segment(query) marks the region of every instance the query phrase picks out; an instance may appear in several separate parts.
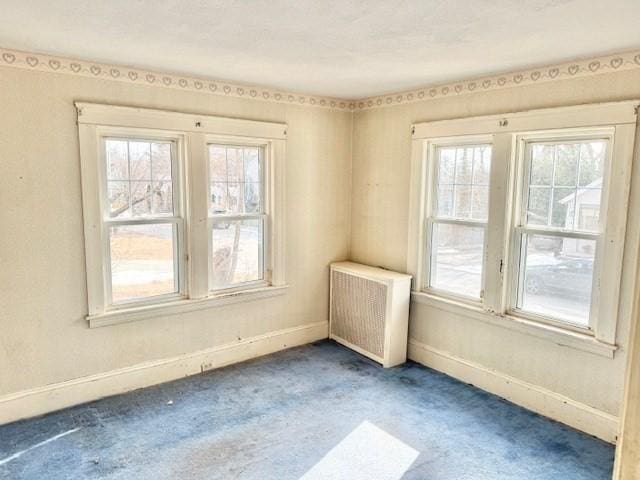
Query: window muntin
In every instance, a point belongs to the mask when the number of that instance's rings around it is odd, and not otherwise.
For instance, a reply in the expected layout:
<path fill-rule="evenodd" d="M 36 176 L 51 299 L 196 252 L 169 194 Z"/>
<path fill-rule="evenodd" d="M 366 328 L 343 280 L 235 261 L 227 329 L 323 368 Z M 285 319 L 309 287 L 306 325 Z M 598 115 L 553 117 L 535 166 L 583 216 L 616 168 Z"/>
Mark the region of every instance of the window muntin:
<path fill-rule="evenodd" d="M 106 200 L 103 204 L 103 220 L 107 254 L 105 287 L 107 304 L 116 307 L 122 304 L 141 303 L 156 301 L 161 297 L 171 297 L 180 296 L 183 282 L 180 265 L 183 233 L 183 222 L 180 211 L 179 193 L 175 141 L 165 139 L 123 138 L 105 136 L 102 141 L 104 163 Z"/>
<path fill-rule="evenodd" d="M 515 309 L 525 314 L 530 314 L 588 329 L 594 309 L 592 292 L 595 279 L 600 231 L 600 208 L 604 173 L 609 143 L 607 139 L 590 138 L 578 140 L 544 140 L 525 142 L 525 164 L 522 194 L 522 207 L 515 231 L 516 278 Z"/>
<path fill-rule="evenodd" d="M 265 148 L 260 145 L 229 145 L 221 143 L 208 144 L 209 172 L 209 218 L 211 247 L 210 270 L 210 290 L 221 290 L 233 288 L 243 285 L 265 281 L 265 226 L 267 219 L 265 204 L 264 160 Z"/>
<path fill-rule="evenodd" d="M 489 182 L 491 159 L 491 145 L 486 144 L 437 146 L 433 149 L 434 169 L 434 180 L 432 186 L 432 206 L 428 221 L 430 234 L 428 240 L 428 272 L 426 288 L 458 296 L 479 300 L 482 296 L 483 269 L 486 229 L 488 214 Z"/>

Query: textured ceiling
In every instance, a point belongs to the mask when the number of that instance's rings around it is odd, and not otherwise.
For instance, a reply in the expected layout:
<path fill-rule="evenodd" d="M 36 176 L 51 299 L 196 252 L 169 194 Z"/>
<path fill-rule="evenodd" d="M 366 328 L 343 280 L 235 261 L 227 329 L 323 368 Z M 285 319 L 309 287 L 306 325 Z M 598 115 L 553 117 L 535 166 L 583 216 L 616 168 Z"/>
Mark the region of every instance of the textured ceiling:
<path fill-rule="evenodd" d="M 0 46 L 9 48 L 230 81 L 314 94 L 354 99 L 449 81 L 624 51 L 640 47 L 640 0 L 340 0 L 191 0 L 119 0 L 101 1 L 79 0 L 3 0 Z"/>

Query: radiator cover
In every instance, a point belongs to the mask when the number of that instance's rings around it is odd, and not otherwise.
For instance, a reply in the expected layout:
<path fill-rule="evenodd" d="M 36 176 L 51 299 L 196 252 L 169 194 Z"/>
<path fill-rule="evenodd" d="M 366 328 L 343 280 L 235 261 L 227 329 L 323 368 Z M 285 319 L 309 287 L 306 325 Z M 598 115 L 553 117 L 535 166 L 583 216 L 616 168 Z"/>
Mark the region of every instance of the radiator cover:
<path fill-rule="evenodd" d="M 330 337 L 342 344 L 377 361 L 386 367 L 397 365 L 406 362 L 410 284 L 411 276 L 386 270 L 348 262 L 331 264 Z"/>

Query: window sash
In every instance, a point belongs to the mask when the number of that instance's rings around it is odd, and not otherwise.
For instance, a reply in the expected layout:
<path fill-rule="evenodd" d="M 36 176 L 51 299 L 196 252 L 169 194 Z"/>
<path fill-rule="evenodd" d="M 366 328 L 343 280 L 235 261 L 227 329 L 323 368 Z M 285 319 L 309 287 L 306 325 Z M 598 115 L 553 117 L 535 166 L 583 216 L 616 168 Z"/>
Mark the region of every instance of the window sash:
<path fill-rule="evenodd" d="M 136 128 L 116 129 L 110 128 L 99 134 L 100 153 L 99 158 L 101 177 L 100 188 L 101 192 L 100 199 L 102 214 L 102 255 L 104 282 L 104 311 L 110 311 L 157 304 L 185 298 L 187 294 L 187 290 L 185 258 L 185 226 L 182 197 L 183 197 L 182 157 L 180 156 L 179 139 L 173 136 L 158 134 L 149 134 L 143 131 L 138 132 Z M 110 217 L 110 204 L 108 196 L 108 171 L 106 145 L 107 140 L 135 141 L 170 144 L 172 199 L 173 215 L 146 215 L 134 217 Z M 175 292 L 114 302 L 113 297 L 113 282 L 110 229 L 119 226 L 148 225 L 161 225 L 171 224 L 174 231 L 173 248 L 173 268 L 174 282 L 177 288 Z M 127 150 L 128 158 L 130 154 L 128 144 Z M 130 178 L 126 181 L 131 182 Z"/>
<path fill-rule="evenodd" d="M 268 212 L 268 203 L 271 197 L 270 187 L 266 181 L 270 161 L 268 145 L 259 140 L 243 142 L 223 139 L 210 138 L 207 142 L 207 153 L 206 157 L 207 171 L 207 205 L 208 219 L 207 223 L 208 239 L 208 291 L 216 294 L 225 293 L 230 293 L 252 287 L 266 286 L 271 284 L 271 279 L 269 274 L 268 261 L 270 249 L 269 238 L 269 226 L 270 216 Z M 212 213 L 210 208 L 211 196 L 211 186 L 213 182 L 211 178 L 211 163 L 210 146 L 218 146 L 228 148 L 246 148 L 250 147 L 257 148 L 259 152 L 260 183 L 260 203 L 261 207 L 259 212 L 221 213 Z M 259 265 L 260 279 L 214 287 L 213 248 L 213 226 L 215 222 L 226 221 L 261 220 L 262 229 L 261 248 L 259 254 Z"/>
<path fill-rule="evenodd" d="M 518 143 L 516 158 L 520 158 L 520 165 L 516 168 L 515 189 L 516 200 L 512 206 L 513 214 L 516 218 L 511 233 L 511 246 L 507 261 L 512 267 L 510 284 L 508 286 L 508 301 L 506 307 L 508 313 L 530 320 L 593 335 L 596 327 L 599 308 L 599 291 L 602 257 L 602 239 L 603 231 L 606 227 L 606 207 L 608 203 L 609 185 L 609 172 L 611 167 L 614 135 L 610 131 L 602 132 L 583 131 L 573 129 L 569 132 L 556 134 L 542 133 L 521 137 Z M 532 163 L 532 145 L 558 145 L 589 142 L 587 141 L 606 141 L 606 150 L 604 160 L 599 214 L 600 232 L 594 232 L 543 225 L 527 225 L 528 208 Z M 554 237 L 596 241 L 588 323 L 585 327 L 565 319 L 528 311 L 517 306 L 524 287 L 524 254 L 522 244 L 525 235 L 550 236 Z M 552 180 L 555 176 L 556 163 L 554 160 Z M 552 200 L 550 200 L 549 215 L 552 215 Z"/>
<path fill-rule="evenodd" d="M 438 206 L 437 197 L 440 186 L 445 185 L 439 183 L 439 152 L 446 148 L 466 148 L 487 147 L 491 148 L 491 161 L 493 161 L 493 137 L 484 135 L 482 136 L 464 136 L 436 139 L 432 139 L 421 154 L 426 164 L 427 190 L 424 200 L 425 204 L 425 231 L 422 260 L 422 270 L 420 290 L 441 297 L 473 305 L 481 305 L 483 301 L 485 285 L 485 280 L 488 218 L 486 221 L 477 219 L 438 215 Z M 437 224 L 484 228 L 483 243 L 481 292 L 479 298 L 440 289 L 431 286 L 433 269 L 432 265 L 433 239 L 434 227 Z M 488 181 L 486 187 L 490 193 L 491 185 L 491 168 Z M 473 186 L 475 162 L 472 162 L 471 177 Z M 455 168 L 457 168 L 457 157 L 454 162 L 453 180 L 455 184 Z M 488 202 L 488 212 L 491 206 Z M 486 186 L 478 184 L 477 186 Z"/>
<path fill-rule="evenodd" d="M 485 280 L 485 271 L 487 240 L 487 228 L 488 226 L 486 222 L 459 220 L 447 218 L 428 217 L 426 224 L 426 240 L 423 271 L 424 269 L 424 283 L 421 290 L 428 293 L 432 293 L 442 297 L 448 298 L 466 303 L 477 304 L 481 304 L 484 296 Z M 444 225 L 456 225 L 466 227 L 483 228 L 483 249 L 482 258 L 481 289 L 479 297 L 468 296 L 464 294 L 442 289 L 432 286 L 433 258 L 433 239 L 434 227 L 439 224 Z"/>
<path fill-rule="evenodd" d="M 208 219 L 208 227 L 209 257 L 208 261 L 209 267 L 209 280 L 208 278 L 209 291 L 217 293 L 238 291 L 251 286 L 265 286 L 270 284 L 270 280 L 267 276 L 266 260 L 269 249 L 268 241 L 269 237 L 268 232 L 268 216 L 265 214 L 244 214 L 242 215 L 225 215 L 213 216 Z M 262 278 L 255 280 L 233 283 L 215 288 L 213 279 L 214 275 L 213 260 L 213 229 L 214 223 L 227 220 L 231 221 L 256 220 L 260 220 L 262 229 L 261 248 L 259 254 L 259 271 Z"/>
<path fill-rule="evenodd" d="M 162 218 L 157 219 L 123 220 L 104 222 L 102 235 L 104 240 L 103 249 L 105 280 L 104 285 L 106 306 L 108 310 L 113 310 L 153 304 L 184 298 L 186 294 L 184 263 L 182 259 L 184 247 L 184 221 L 180 218 Z M 177 287 L 175 292 L 138 298 L 116 302 L 113 301 L 112 288 L 113 279 L 112 274 L 111 242 L 110 233 L 111 228 L 119 226 L 131 226 L 133 225 L 172 225 L 173 233 L 173 267 L 174 283 Z"/>

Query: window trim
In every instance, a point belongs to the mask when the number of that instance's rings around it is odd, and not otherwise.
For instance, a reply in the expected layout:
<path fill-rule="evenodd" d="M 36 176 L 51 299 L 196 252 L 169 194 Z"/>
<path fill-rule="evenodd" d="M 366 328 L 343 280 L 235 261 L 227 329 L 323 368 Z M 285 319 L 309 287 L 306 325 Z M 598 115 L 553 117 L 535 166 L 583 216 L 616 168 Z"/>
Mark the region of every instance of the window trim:
<path fill-rule="evenodd" d="M 208 289 L 211 294 L 220 294 L 242 290 L 254 287 L 258 288 L 268 286 L 271 280 L 272 260 L 269 255 L 271 242 L 270 235 L 271 206 L 270 201 L 272 195 L 271 186 L 267 180 L 271 171 L 272 155 L 271 142 L 267 139 L 244 139 L 237 137 L 209 135 L 207 139 L 207 152 L 210 145 L 219 145 L 229 147 L 241 147 L 254 146 L 260 148 L 262 157 L 260 161 L 261 171 L 261 190 L 260 194 L 263 207 L 261 212 L 255 213 L 221 214 L 213 215 L 208 211 L 209 271 L 208 276 L 209 280 Z M 262 279 L 238 283 L 218 288 L 213 288 L 212 248 L 213 250 L 212 239 L 213 224 L 221 219 L 234 220 L 261 220 L 263 232 L 262 237 L 263 242 L 260 260 Z M 210 159 L 207 154 L 207 198 L 211 199 L 211 183 L 209 163 Z"/>
<path fill-rule="evenodd" d="M 608 223 L 607 201 L 610 191 L 610 178 L 613 165 L 613 152 L 616 130 L 615 126 L 610 127 L 596 128 L 563 129 L 551 131 L 545 131 L 515 136 L 515 172 L 511 212 L 513 216 L 511 229 L 509 233 L 510 243 L 509 260 L 514 260 L 514 265 L 508 270 L 506 313 L 513 316 L 587 334 L 594 335 L 598 325 L 598 319 L 601 314 L 599 307 L 600 289 L 599 285 L 602 272 L 602 259 L 606 253 L 603 243 L 603 238 L 606 231 L 617 227 Z M 604 140 L 608 141 L 602 182 L 600 212 L 601 232 L 584 232 L 543 226 L 539 228 L 523 225 L 527 207 L 525 197 L 529 184 L 529 176 L 531 165 L 528 146 L 532 143 L 541 142 L 561 143 L 586 140 Z M 590 314 L 587 325 L 585 326 L 524 310 L 517 307 L 522 258 L 520 254 L 523 234 L 530 234 L 596 240 L 596 255 L 594 252 L 594 264 L 591 295 Z M 621 265 L 617 270 L 621 272 Z"/>
<path fill-rule="evenodd" d="M 487 242 L 488 220 L 484 221 L 469 219 L 465 220 L 452 217 L 437 217 L 437 210 L 436 196 L 438 188 L 438 160 L 437 155 L 438 149 L 449 147 L 458 147 L 487 145 L 491 146 L 492 142 L 491 136 L 468 135 L 470 136 L 434 138 L 425 143 L 425 161 L 427 174 L 423 181 L 426 185 L 425 198 L 425 216 L 424 220 L 425 236 L 425 253 L 422 257 L 422 261 L 420 282 L 420 290 L 438 296 L 474 306 L 481 306 L 484 293 L 484 286 L 485 276 L 482 274 L 481 285 L 481 296 L 477 298 L 429 286 L 432 266 L 431 261 L 431 255 L 426 252 L 431 252 L 433 237 L 433 230 L 435 223 L 457 225 L 480 228 L 484 228 L 484 237 L 482 271 L 485 272 Z M 489 192 L 492 185 L 489 180 Z"/>
<path fill-rule="evenodd" d="M 79 135 L 87 281 L 88 318 L 90 327 L 108 325 L 145 318 L 210 307 L 282 294 L 287 287 L 285 279 L 285 240 L 284 209 L 286 124 L 237 119 L 121 106 L 76 102 Z M 106 195 L 106 166 L 102 144 L 104 136 L 124 136 L 131 138 L 159 139 L 175 141 L 178 178 L 173 183 L 180 185 L 178 204 L 174 187 L 174 205 L 179 204 L 180 211 L 165 219 L 151 220 L 158 223 L 171 222 L 180 215 L 183 224 L 182 237 L 178 239 L 180 274 L 179 293 L 146 298 L 134 303 L 120 303 L 110 306 L 104 290 L 108 272 L 105 263 L 110 259 L 105 249 L 107 234 L 103 225 L 103 211 Z M 269 172 L 264 171 L 265 181 L 272 193 L 268 203 L 271 215 L 268 235 L 268 254 L 271 275 L 267 281 L 222 291 L 209 291 L 208 190 L 208 140 L 221 137 L 232 138 L 245 144 L 256 142 L 267 145 L 271 156 Z"/>
<path fill-rule="evenodd" d="M 427 299 L 430 305 L 444 305 L 455 304 L 457 312 L 465 309 L 473 313 L 473 317 L 534 334 L 544 331 L 544 337 L 561 344 L 570 336 L 572 347 L 581 344 L 591 352 L 593 344 L 603 345 L 595 353 L 615 349 L 616 328 L 619 315 L 628 315 L 631 296 L 627 290 L 620 292 L 622 277 L 628 278 L 627 268 L 635 268 L 640 240 L 640 226 L 633 216 L 639 214 L 629 202 L 638 101 L 629 101 L 538 110 L 524 112 L 421 123 L 412 126 L 411 177 L 407 271 L 414 275 L 413 298 L 417 301 Z M 591 334 L 583 330 L 575 331 L 563 322 L 558 325 L 538 321 L 509 311 L 510 295 L 507 288 L 514 268 L 509 263 L 512 257 L 513 204 L 516 193 L 516 155 L 519 137 L 551 132 L 555 135 L 560 131 L 571 132 L 615 128 L 615 137 L 609 153 L 615 161 L 609 163 L 609 184 L 614 181 L 617 188 L 611 188 L 606 199 L 603 191 L 602 211 L 608 212 L 606 228 L 601 236 L 605 248 L 599 258 L 607 258 L 609 267 L 600 276 L 600 285 L 612 294 L 600 295 L 598 319 Z M 485 255 L 485 293 L 482 306 L 471 305 L 422 291 L 417 287 L 424 284 L 425 239 L 428 189 L 427 182 L 428 166 L 426 161 L 429 142 L 434 139 L 469 136 L 487 135 L 492 137 L 492 167 L 490 185 L 490 208 L 486 241 L 489 246 Z"/>
<path fill-rule="evenodd" d="M 184 137 L 178 134 L 146 129 L 136 129 L 98 126 L 95 132 L 98 138 L 99 186 L 100 202 L 103 208 L 101 212 L 103 246 L 103 285 L 105 302 L 104 311 L 117 311 L 159 303 L 175 301 L 186 298 L 188 290 L 185 261 L 186 249 L 186 234 L 184 182 L 183 168 L 184 160 L 183 149 Z M 108 220 L 108 186 L 107 163 L 105 145 L 107 139 L 158 141 L 171 143 L 172 177 L 172 197 L 174 212 L 172 216 L 161 216 L 132 219 Z M 111 267 L 111 253 L 108 240 L 109 236 L 109 228 L 113 225 L 143 225 L 146 224 L 170 224 L 175 225 L 174 252 L 174 280 L 178 287 L 176 292 L 118 302 L 113 302 L 112 294 Z"/>

